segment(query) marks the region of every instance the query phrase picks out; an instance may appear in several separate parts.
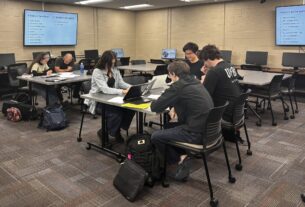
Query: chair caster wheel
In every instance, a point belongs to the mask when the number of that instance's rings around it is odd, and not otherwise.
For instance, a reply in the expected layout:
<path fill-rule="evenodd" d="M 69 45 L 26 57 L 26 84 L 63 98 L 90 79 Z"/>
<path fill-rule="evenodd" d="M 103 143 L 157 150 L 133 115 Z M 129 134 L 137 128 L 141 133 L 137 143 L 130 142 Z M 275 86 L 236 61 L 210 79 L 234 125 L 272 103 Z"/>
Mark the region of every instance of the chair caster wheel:
<path fill-rule="evenodd" d="M 81 136 L 80 138 L 79 136 L 77 139 L 77 142 L 81 142 L 82 140 Z"/>
<path fill-rule="evenodd" d="M 117 162 L 121 163 L 124 162 L 124 158 L 123 158 L 120 156 L 119 156 L 116 158 Z"/>
<path fill-rule="evenodd" d="M 238 171 L 242 171 L 242 165 L 240 164 L 236 164 L 235 167 L 236 170 Z"/>
<path fill-rule="evenodd" d="M 147 121 L 146 123 L 145 121 L 144 126 L 146 126 L 147 128 L 148 124 Z"/>
<path fill-rule="evenodd" d="M 234 177 L 229 177 L 229 182 L 231 183 L 235 183 L 236 182 L 236 178 Z"/>
<path fill-rule="evenodd" d="M 149 122 L 148 126 L 151 127 L 152 127 L 153 123 L 152 125 L 152 122 Z"/>
<path fill-rule="evenodd" d="M 218 200 L 214 198 L 214 200 L 213 198 L 210 202 L 210 206 L 213 207 L 218 207 L 219 202 L 218 201 Z"/>
<path fill-rule="evenodd" d="M 167 181 L 162 181 L 162 187 L 167 188 L 169 187 L 169 183 L 165 182 Z"/>
<path fill-rule="evenodd" d="M 261 126 L 261 122 L 259 121 L 257 121 L 256 124 L 257 126 Z"/>
<path fill-rule="evenodd" d="M 86 149 L 89 150 L 91 149 L 91 145 L 89 143 L 88 146 L 87 145 Z"/>
<path fill-rule="evenodd" d="M 290 119 L 294 119 L 295 117 L 296 116 L 292 115 L 291 114 Z"/>
<path fill-rule="evenodd" d="M 248 149 L 247 151 L 247 155 L 252 156 L 252 151 Z"/>
<path fill-rule="evenodd" d="M 274 122 L 273 121 L 272 126 L 277 126 L 277 124 L 278 123 Z"/>
<path fill-rule="evenodd" d="M 35 103 L 36 106 L 40 104 L 36 103 Z"/>
<path fill-rule="evenodd" d="M 284 117 L 284 120 L 289 120 L 289 118 L 288 117 Z"/>
<path fill-rule="evenodd" d="M 300 111 L 296 110 L 295 109 L 295 113 L 298 113 Z"/>
<path fill-rule="evenodd" d="M 305 193 L 301 194 L 302 201 L 305 202 L 305 194 L 303 194 Z"/>

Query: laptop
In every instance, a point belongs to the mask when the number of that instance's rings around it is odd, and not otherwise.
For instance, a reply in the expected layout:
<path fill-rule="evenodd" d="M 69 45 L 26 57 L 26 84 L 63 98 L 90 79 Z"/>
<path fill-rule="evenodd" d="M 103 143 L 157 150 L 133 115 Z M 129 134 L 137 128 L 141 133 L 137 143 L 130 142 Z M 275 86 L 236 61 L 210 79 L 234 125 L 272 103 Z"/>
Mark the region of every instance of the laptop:
<path fill-rule="evenodd" d="M 147 103 L 151 101 L 150 99 L 145 98 L 141 97 L 144 95 L 144 92 L 147 93 L 146 91 L 150 84 L 148 83 L 144 83 L 146 84 L 136 85 L 131 86 L 127 94 L 124 96 L 123 101 L 126 103 L 131 103 L 138 104 Z"/>
<path fill-rule="evenodd" d="M 153 77 L 152 81 L 154 81 L 154 84 L 153 84 L 151 89 L 162 88 L 166 89 L 168 88 L 168 84 L 166 82 L 167 76 L 166 74 L 164 75 L 158 75 Z"/>

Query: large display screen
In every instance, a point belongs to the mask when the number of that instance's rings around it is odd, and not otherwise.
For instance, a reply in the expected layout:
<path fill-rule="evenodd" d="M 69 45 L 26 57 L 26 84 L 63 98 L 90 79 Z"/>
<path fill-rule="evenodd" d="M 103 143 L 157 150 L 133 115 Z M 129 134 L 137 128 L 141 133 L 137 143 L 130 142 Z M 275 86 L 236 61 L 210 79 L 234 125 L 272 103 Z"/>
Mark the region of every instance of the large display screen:
<path fill-rule="evenodd" d="M 276 9 L 276 45 L 291 46 L 304 46 L 305 44 L 305 5 L 298 5 L 300 6 L 296 6 L 278 7 Z"/>
<path fill-rule="evenodd" d="M 66 13 L 54 12 L 42 11 L 24 10 L 24 46 L 46 46 L 69 45 L 77 45 L 77 35 L 78 19 L 78 15 L 73 13 Z"/>

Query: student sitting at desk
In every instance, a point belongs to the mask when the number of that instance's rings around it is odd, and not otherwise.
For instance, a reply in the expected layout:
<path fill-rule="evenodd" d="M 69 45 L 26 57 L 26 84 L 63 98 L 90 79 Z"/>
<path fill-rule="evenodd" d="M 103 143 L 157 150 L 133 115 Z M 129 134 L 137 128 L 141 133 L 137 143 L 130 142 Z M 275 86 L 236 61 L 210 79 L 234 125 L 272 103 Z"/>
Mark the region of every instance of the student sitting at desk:
<path fill-rule="evenodd" d="M 119 70 L 115 68 L 116 64 L 116 57 L 114 52 L 109 50 L 104 52 L 102 56 L 100 57 L 92 75 L 92 80 L 90 94 L 101 92 L 107 94 L 114 94 L 123 95 L 127 93 L 130 87 L 130 85 L 124 82 L 121 75 Z M 132 121 L 134 115 L 134 111 L 118 107 L 107 105 L 106 108 L 106 118 L 108 131 L 110 136 L 115 137 L 117 141 L 123 141 L 120 131 L 120 129 L 128 130 Z M 97 105 L 95 101 L 85 99 L 85 104 L 89 106 L 89 111 L 93 114 L 95 114 L 95 110 Z M 101 131 L 103 130 L 99 130 L 97 135 L 102 136 Z"/>
<path fill-rule="evenodd" d="M 200 81 L 203 74 L 201 70 L 202 66 L 203 68 L 203 63 L 202 61 L 198 59 L 197 54 L 198 49 L 198 45 L 192 42 L 188 42 L 183 48 L 183 52 L 185 53 L 186 60 L 187 58 L 186 62 L 190 67 L 190 73 L 195 76 Z"/>
<path fill-rule="evenodd" d="M 221 54 L 218 48 L 214 45 L 207 45 L 201 50 L 200 57 L 201 60 L 204 61 L 204 66 L 202 69 L 205 73 L 207 69 L 207 74 L 202 77 L 203 84 L 206 88 L 210 94 L 213 99 L 215 107 L 223 104 L 227 101 L 229 101 L 229 105 L 226 109 L 223 115 L 223 120 L 230 122 L 233 113 L 231 105 L 242 93 L 241 88 L 238 81 L 238 74 L 235 68 L 229 63 L 225 61 L 221 58 Z M 224 137 L 227 138 L 226 134 L 224 134 Z"/>
<path fill-rule="evenodd" d="M 164 127 L 168 129 L 156 131 L 152 134 L 151 141 L 161 153 L 164 152 L 165 143 L 169 141 L 176 141 L 187 142 L 195 144 L 202 144 L 202 135 L 209 110 L 213 107 L 213 101 L 206 89 L 200 82 L 199 80 L 195 79 L 193 75 L 190 75 L 190 67 L 183 61 L 172 62 L 168 67 L 168 74 L 173 83 L 157 100 L 152 102 L 151 107 L 152 111 L 160 113 L 164 111 L 167 107 L 174 106 L 175 112 L 171 111 L 170 115 L 173 119 L 177 113 L 178 123 L 174 124 L 176 126 L 172 128 Z M 189 176 L 190 170 L 190 160 L 184 151 L 172 147 L 168 147 L 169 158 L 168 161 L 171 165 L 179 161 L 175 176 L 175 179 L 180 180 L 185 180 Z"/>
<path fill-rule="evenodd" d="M 30 67 L 30 73 L 34 76 L 50 75 L 52 74 L 52 70 L 50 70 L 48 65 L 47 64 L 50 58 L 49 53 L 40 53 L 32 63 Z M 57 93 L 55 87 L 48 87 L 48 99 L 49 105 L 53 105 L 57 103 L 58 103 L 58 98 Z M 46 99 L 46 86 L 41 86 L 43 85 L 33 83 L 32 86 L 35 91 Z"/>
<path fill-rule="evenodd" d="M 72 72 L 75 65 L 74 64 L 74 60 L 72 54 L 68 53 L 63 56 L 65 57 L 60 57 L 56 58 L 54 70 L 58 73 L 63 72 Z M 73 98 L 80 98 L 79 91 L 80 91 L 81 83 L 74 83 L 73 86 L 74 86 L 73 93 Z M 61 87 L 58 87 L 57 90 L 58 96 L 61 102 L 63 101 L 63 97 L 61 93 Z"/>

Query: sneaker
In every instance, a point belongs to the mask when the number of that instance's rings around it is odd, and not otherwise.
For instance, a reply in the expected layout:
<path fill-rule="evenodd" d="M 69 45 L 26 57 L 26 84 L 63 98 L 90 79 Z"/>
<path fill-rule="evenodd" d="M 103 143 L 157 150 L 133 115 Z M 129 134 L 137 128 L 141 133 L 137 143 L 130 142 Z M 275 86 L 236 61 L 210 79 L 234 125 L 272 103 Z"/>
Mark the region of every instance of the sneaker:
<path fill-rule="evenodd" d="M 175 180 L 180 181 L 186 181 L 188 178 L 190 173 L 191 163 L 191 159 L 188 157 L 186 157 L 182 162 L 182 163 L 178 165 L 175 176 Z"/>

